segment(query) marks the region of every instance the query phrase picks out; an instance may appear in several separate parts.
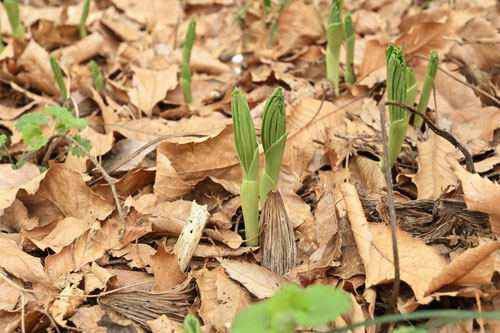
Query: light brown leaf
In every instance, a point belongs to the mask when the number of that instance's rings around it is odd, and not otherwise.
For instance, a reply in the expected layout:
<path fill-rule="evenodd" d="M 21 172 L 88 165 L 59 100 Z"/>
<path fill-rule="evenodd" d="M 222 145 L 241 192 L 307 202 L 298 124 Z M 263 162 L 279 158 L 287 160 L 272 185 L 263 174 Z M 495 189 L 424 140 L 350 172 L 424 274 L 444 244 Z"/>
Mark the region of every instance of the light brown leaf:
<path fill-rule="evenodd" d="M 441 136 L 433 135 L 423 143 L 417 145 L 419 153 L 417 157 L 417 161 L 419 166 L 418 171 L 412 180 L 416 184 L 418 191 L 418 199 L 429 199 L 434 200 L 440 197 L 445 188 L 450 185 L 454 187 L 457 183 L 457 178 L 446 160 L 456 153 L 456 148 Z"/>
<path fill-rule="evenodd" d="M 176 255 L 167 251 L 164 243 L 159 244 L 157 252 L 151 257 L 151 267 L 157 283 L 154 289 L 158 291 L 163 291 L 168 289 L 183 282 L 186 278 L 186 274 L 183 273 L 181 269 Z"/>
<path fill-rule="evenodd" d="M 23 189 L 30 194 L 34 194 L 39 188 L 40 183 L 46 175 L 46 173 L 41 174 L 37 166 L 28 162 L 20 169 L 14 170 L 10 164 L 0 164 L 0 210 L 9 207 L 15 200 L 17 192 L 21 189 Z"/>
<path fill-rule="evenodd" d="M 463 169 L 456 161 L 452 166 L 455 171 L 455 173 L 462 183 L 462 187 L 464 192 L 464 199 L 468 210 L 473 211 L 477 211 L 485 213 L 489 215 L 489 220 L 491 229 L 496 236 L 500 238 L 500 185 L 492 182 L 486 178 L 483 178 L 477 174 L 472 174 Z"/>

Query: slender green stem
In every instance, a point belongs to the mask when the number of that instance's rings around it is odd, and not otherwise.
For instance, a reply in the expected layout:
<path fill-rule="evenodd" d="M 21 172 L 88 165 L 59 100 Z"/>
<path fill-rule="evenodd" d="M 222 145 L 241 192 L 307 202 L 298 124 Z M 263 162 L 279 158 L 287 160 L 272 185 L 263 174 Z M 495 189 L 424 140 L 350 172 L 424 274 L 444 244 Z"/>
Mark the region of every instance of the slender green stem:
<path fill-rule="evenodd" d="M 19 16 L 19 4 L 18 0 L 4 0 L 4 4 L 12 30 L 12 35 L 16 38 L 24 40 L 25 36 L 24 28 L 21 23 Z"/>
<path fill-rule="evenodd" d="M 345 82 L 352 84 L 355 82 L 355 78 L 353 68 L 353 64 L 355 44 L 355 38 L 354 31 L 351 14 L 347 13 L 344 20 L 344 31 L 346 46 L 346 63 Z"/>
<path fill-rule="evenodd" d="M 87 33 L 86 28 L 86 21 L 88 17 L 90 5 L 90 0 L 85 0 L 79 26 L 80 39 L 86 37 Z"/>
<path fill-rule="evenodd" d="M 184 98 L 186 104 L 191 104 L 193 100 L 191 86 L 191 76 L 190 61 L 192 49 L 195 39 L 196 21 L 194 17 L 190 21 L 188 28 L 182 52 L 181 68 L 181 72 L 180 83 Z"/>
<path fill-rule="evenodd" d="M 342 11 L 342 2 L 339 0 L 333 0 L 331 6 L 329 14 L 327 32 L 327 43 L 326 58 L 327 78 L 334 84 L 336 95 L 339 95 L 339 69 L 340 47 L 342 42 L 343 32 L 341 13 Z"/>
<path fill-rule="evenodd" d="M 437 72 L 439 60 L 438 54 L 434 49 L 431 53 L 430 61 L 429 61 L 423 87 L 418 106 L 418 110 L 422 113 L 425 114 L 428 103 L 436 74 Z M 416 116 L 414 120 L 414 126 L 419 128 L 423 125 L 423 120 L 420 116 Z"/>
<path fill-rule="evenodd" d="M 64 103 L 67 101 L 68 97 L 67 89 L 65 85 L 61 70 L 59 65 L 56 59 L 51 54 L 49 57 L 53 73 L 60 91 L 63 102 Z"/>
<path fill-rule="evenodd" d="M 103 76 L 97 64 L 94 60 L 91 60 L 91 69 L 93 81 L 95 87 L 98 92 L 100 92 L 104 90 L 104 81 Z"/>

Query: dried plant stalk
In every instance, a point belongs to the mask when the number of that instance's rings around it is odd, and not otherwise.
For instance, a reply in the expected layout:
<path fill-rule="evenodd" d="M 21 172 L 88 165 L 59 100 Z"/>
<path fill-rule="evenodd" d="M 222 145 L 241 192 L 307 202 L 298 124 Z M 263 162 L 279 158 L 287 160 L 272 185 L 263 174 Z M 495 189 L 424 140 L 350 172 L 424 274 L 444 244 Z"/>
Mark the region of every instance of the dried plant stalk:
<path fill-rule="evenodd" d="M 261 215 L 260 223 L 262 232 L 262 265 L 271 271 L 280 274 L 284 274 L 296 265 L 297 255 L 295 240 L 293 230 L 281 196 L 278 190 L 274 191 L 269 191 Z"/>

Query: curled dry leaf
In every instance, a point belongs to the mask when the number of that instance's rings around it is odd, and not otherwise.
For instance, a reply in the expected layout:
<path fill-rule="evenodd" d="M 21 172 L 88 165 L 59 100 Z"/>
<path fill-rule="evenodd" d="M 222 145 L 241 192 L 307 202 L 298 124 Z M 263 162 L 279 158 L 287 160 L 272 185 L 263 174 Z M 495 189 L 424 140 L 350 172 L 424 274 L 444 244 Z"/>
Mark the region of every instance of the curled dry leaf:
<path fill-rule="evenodd" d="M 4 209 L 10 206 L 16 198 L 16 195 L 19 190 L 23 189 L 29 194 L 33 194 L 38 191 L 40 183 L 43 180 L 47 173 L 40 174 L 39 168 L 33 164 L 27 163 L 20 169 L 14 170 L 10 164 L 0 164 L 0 209 Z"/>

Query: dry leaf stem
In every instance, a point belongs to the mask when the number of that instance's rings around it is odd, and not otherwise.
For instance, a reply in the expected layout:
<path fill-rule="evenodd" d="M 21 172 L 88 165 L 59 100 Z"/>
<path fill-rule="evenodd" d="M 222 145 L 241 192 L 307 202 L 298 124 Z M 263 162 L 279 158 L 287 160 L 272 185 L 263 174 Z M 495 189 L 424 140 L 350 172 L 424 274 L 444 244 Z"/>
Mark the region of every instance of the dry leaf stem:
<path fill-rule="evenodd" d="M 456 148 L 460 150 L 464 156 L 466 160 L 466 168 L 468 172 L 472 173 L 476 173 L 472 157 L 465 147 L 456 140 L 456 138 L 448 132 L 439 128 L 433 124 L 431 120 L 424 114 L 420 112 L 415 108 L 406 104 L 394 101 L 387 101 L 382 105 L 392 105 L 400 107 L 410 112 L 423 118 L 423 119 L 431 130 L 436 134 L 442 137 L 448 141 Z M 384 115 L 385 118 L 385 112 Z"/>

